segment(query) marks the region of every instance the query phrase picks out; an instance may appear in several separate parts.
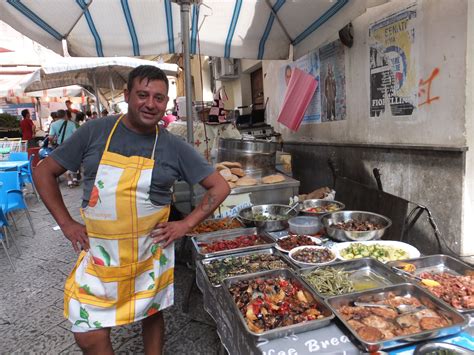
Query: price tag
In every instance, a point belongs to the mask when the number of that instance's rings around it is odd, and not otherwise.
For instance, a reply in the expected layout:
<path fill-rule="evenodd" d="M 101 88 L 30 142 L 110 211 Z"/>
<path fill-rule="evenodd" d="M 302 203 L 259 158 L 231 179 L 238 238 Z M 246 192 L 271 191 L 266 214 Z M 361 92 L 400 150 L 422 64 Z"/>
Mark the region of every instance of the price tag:
<path fill-rule="evenodd" d="M 216 218 L 233 217 L 237 216 L 238 212 L 243 208 L 248 207 L 252 205 L 250 201 L 250 193 L 243 194 L 229 195 L 214 213 L 214 217 Z"/>

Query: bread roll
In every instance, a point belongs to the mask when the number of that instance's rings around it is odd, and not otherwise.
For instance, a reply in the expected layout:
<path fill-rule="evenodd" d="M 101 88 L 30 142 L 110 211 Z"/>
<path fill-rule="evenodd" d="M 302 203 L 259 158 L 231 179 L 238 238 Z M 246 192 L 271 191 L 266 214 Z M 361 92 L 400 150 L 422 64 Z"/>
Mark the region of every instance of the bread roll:
<path fill-rule="evenodd" d="M 231 189 L 235 188 L 236 186 L 236 184 L 234 182 L 228 181 L 228 184 Z"/>
<path fill-rule="evenodd" d="M 215 165 L 216 170 L 219 171 L 224 170 L 222 169 L 227 169 L 227 167 L 226 166 L 219 163 Z"/>
<path fill-rule="evenodd" d="M 239 177 L 244 177 L 245 175 L 245 173 L 243 169 L 239 168 L 232 168 L 230 169 L 232 173 L 233 174 Z"/>
<path fill-rule="evenodd" d="M 241 163 L 237 162 L 233 162 L 223 161 L 225 162 L 221 162 L 219 163 L 229 168 L 242 168 L 242 167 Z"/>
<path fill-rule="evenodd" d="M 219 172 L 224 178 L 224 179 L 228 181 L 231 180 L 233 174 L 231 173 L 230 169 L 226 168 L 219 171 Z"/>
<path fill-rule="evenodd" d="M 234 183 L 238 181 L 239 179 L 239 177 L 233 174 L 232 174 L 230 179 L 228 181 L 234 182 Z"/>
<path fill-rule="evenodd" d="M 257 180 L 249 177 L 243 177 L 245 178 L 240 178 L 236 183 L 237 186 L 252 186 L 257 184 Z"/>
<path fill-rule="evenodd" d="M 285 177 L 283 175 L 279 174 L 273 174 L 275 175 L 271 175 L 263 177 L 262 180 L 263 183 L 268 184 L 277 183 L 285 181 Z"/>

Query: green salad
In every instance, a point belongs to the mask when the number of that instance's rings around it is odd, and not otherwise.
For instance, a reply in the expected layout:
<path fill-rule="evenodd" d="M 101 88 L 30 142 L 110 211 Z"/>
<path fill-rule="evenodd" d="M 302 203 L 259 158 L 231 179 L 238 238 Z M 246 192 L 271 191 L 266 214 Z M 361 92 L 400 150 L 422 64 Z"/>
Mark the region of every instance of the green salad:
<path fill-rule="evenodd" d="M 368 245 L 360 243 L 355 243 L 350 246 L 340 251 L 341 256 L 346 259 L 354 259 L 367 257 L 371 257 L 376 259 L 382 262 L 386 262 L 390 261 L 407 259 L 409 257 L 408 253 L 404 250 L 399 248 L 384 245 L 380 244 L 376 244 Z"/>

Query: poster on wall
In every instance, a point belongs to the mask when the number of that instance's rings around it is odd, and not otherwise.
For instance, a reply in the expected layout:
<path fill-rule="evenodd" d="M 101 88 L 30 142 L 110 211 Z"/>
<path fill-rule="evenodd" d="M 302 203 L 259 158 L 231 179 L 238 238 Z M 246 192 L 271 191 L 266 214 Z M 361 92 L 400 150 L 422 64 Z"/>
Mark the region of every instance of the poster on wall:
<path fill-rule="evenodd" d="M 321 122 L 337 121 L 346 119 L 346 89 L 344 47 L 339 39 L 324 46 L 319 49 L 320 68 L 321 116 Z"/>
<path fill-rule="evenodd" d="M 316 50 L 302 57 L 296 61 L 287 65 L 283 65 L 280 70 L 280 78 L 279 87 L 281 88 L 280 97 L 280 101 L 283 102 L 288 84 L 291 77 L 291 73 L 295 67 L 315 77 L 319 83 L 319 62 L 318 51 Z M 320 123 L 321 121 L 320 84 L 317 89 L 312 98 L 303 118 L 302 125 L 307 124 Z"/>
<path fill-rule="evenodd" d="M 416 4 L 412 6 L 369 25 L 370 87 L 370 117 L 380 117 L 388 114 L 392 116 L 411 116 L 417 104 L 417 94 L 416 65 L 414 52 L 415 44 L 415 34 Z"/>

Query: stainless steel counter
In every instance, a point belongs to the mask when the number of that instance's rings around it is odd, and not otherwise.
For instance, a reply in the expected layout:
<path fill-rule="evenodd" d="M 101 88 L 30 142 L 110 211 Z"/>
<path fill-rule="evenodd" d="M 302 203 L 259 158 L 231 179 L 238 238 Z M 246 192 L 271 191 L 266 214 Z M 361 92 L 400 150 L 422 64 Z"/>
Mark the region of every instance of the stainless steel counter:
<path fill-rule="evenodd" d="M 220 210 L 217 211 L 215 217 L 234 216 L 240 208 L 246 207 L 250 205 L 269 204 L 289 204 L 289 198 L 299 194 L 299 190 L 300 182 L 290 177 L 285 176 L 285 181 L 280 183 L 270 184 L 259 184 L 252 186 L 242 186 L 233 188 L 230 194 L 224 202 Z M 182 213 L 190 213 L 190 200 L 189 185 L 184 182 L 177 182 L 174 186 L 175 203 L 177 207 Z M 194 205 L 198 204 L 205 194 L 205 190 L 199 185 L 194 185 Z"/>

